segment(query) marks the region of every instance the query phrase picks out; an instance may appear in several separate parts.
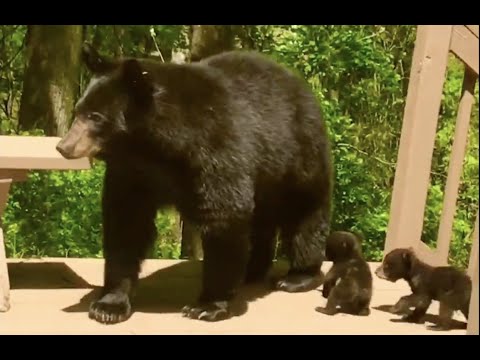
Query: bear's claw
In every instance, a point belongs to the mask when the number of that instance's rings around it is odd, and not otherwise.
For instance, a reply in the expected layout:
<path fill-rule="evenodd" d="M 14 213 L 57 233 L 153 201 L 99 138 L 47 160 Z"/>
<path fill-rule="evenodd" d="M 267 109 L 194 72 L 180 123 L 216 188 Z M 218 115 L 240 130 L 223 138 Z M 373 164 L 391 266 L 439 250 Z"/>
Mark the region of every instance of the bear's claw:
<path fill-rule="evenodd" d="M 229 316 L 228 306 L 227 302 L 224 301 L 220 302 L 215 302 L 203 304 L 193 305 L 187 305 L 182 308 L 182 312 L 183 316 L 192 319 L 196 319 L 206 321 L 211 321 L 211 322 L 224 320 L 228 318 Z"/>
<path fill-rule="evenodd" d="M 125 294 L 117 295 L 119 294 L 108 294 L 100 299 L 91 303 L 89 310 L 89 318 L 104 324 L 116 324 L 127 320 L 131 316 L 132 310 L 128 296 Z"/>

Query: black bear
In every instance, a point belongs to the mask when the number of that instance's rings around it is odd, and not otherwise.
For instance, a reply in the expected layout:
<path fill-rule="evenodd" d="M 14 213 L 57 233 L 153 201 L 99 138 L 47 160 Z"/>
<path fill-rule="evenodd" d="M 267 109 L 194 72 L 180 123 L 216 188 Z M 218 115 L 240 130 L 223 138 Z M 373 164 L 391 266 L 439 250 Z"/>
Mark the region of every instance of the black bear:
<path fill-rule="evenodd" d="M 184 64 L 163 63 L 141 58 L 107 59 L 86 43 L 82 51 L 83 61 L 94 76 L 76 105 L 72 127 L 56 148 L 65 158 L 94 157 L 105 161 L 106 169 L 102 199 L 105 272 L 103 295 L 90 306 L 90 317 L 102 323 L 114 323 L 126 320 L 131 312 L 131 294 L 136 284 L 141 263 L 155 238 L 154 218 L 159 207 L 173 204 L 184 219 L 197 226 L 201 234 L 204 249 L 202 290 L 197 302 L 182 309 L 186 317 L 216 322 L 231 317 L 231 302 L 243 281 L 252 282 L 265 278 L 274 257 L 277 230 L 287 245 L 290 269 L 286 275 L 275 282 L 275 289 L 291 292 L 311 290 L 319 285 L 326 237 L 329 232 L 333 178 L 330 147 L 325 126 L 317 100 L 307 85 L 292 72 L 262 55 L 254 52 L 234 51 L 210 57 L 198 63 Z"/>
<path fill-rule="evenodd" d="M 412 248 L 399 248 L 393 250 L 386 255 L 382 263 L 375 272 L 379 278 L 393 282 L 403 279 L 407 281 L 413 294 L 401 297 L 397 303 L 392 307 L 391 312 L 397 314 L 404 314 L 403 319 L 410 322 L 423 323 L 425 319 L 425 315 L 432 301 L 435 300 L 439 302 L 439 320 L 436 327 L 429 327 L 433 329 L 449 329 L 453 325 L 452 316 L 455 311 L 460 310 L 468 321 L 470 299 L 472 287 L 472 283 L 470 277 L 462 271 L 451 266 L 442 266 L 434 267 L 420 260 Z M 415 308 L 411 312 L 410 308 Z"/>
<path fill-rule="evenodd" d="M 333 315 L 338 312 L 337 307 L 340 307 L 340 311 L 355 315 L 366 316 L 370 314 L 369 308 L 372 296 L 372 275 L 370 267 L 363 257 L 359 238 L 355 234 L 345 231 L 336 231 L 329 235 L 326 241 L 326 258 L 334 263 L 326 275 L 323 285 L 322 294 L 328 301 L 325 308 L 317 307 L 316 311 L 329 315 Z"/>

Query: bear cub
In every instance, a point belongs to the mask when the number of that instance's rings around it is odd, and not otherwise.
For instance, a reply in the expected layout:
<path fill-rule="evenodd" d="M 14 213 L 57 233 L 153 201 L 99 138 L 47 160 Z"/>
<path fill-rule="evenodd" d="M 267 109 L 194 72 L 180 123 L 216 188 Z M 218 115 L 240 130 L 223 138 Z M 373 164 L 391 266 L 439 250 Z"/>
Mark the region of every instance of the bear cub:
<path fill-rule="evenodd" d="M 334 263 L 326 275 L 322 292 L 322 296 L 329 299 L 325 308 L 317 307 L 316 311 L 329 315 L 333 315 L 338 312 L 337 307 L 340 307 L 340 311 L 351 314 L 363 316 L 369 315 L 370 311 L 369 307 L 372 295 L 372 274 L 369 265 L 364 259 L 362 255 L 360 242 L 357 236 L 349 232 L 339 231 L 331 233 L 326 242 L 326 258 Z"/>
<path fill-rule="evenodd" d="M 430 327 L 434 329 L 450 329 L 452 324 L 451 319 L 454 311 L 460 310 L 468 321 L 469 304 L 472 285 L 470 277 L 462 271 L 450 266 L 444 266 L 434 267 L 420 260 L 412 248 L 400 248 L 391 251 L 385 257 L 383 262 L 375 272 L 376 276 L 387 281 L 395 282 L 400 279 L 407 280 L 413 294 L 401 297 L 397 303 L 392 307 L 391 312 L 397 314 L 404 314 L 403 319 L 410 322 L 424 323 L 424 317 L 433 299 L 440 302 L 439 315 L 439 321 L 436 327 Z M 410 308 L 415 308 L 411 312 Z"/>

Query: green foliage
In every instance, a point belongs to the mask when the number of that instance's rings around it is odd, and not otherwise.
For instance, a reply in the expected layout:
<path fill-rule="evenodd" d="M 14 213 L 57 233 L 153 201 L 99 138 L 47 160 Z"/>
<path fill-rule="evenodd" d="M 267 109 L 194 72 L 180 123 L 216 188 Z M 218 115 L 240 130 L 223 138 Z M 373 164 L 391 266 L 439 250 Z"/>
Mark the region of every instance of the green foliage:
<path fill-rule="evenodd" d="M 165 60 L 169 60 L 171 55 L 170 51 L 175 48 L 185 46 L 185 27 L 181 25 L 140 25 L 122 26 L 116 25 L 112 26 L 98 25 L 94 25 L 87 28 L 86 40 L 94 44 L 103 53 L 107 55 L 144 56 L 149 56 L 159 50 L 164 50 L 162 56 Z M 161 56 L 157 54 L 154 56 Z"/>
<path fill-rule="evenodd" d="M 388 225 L 391 196 L 415 35 L 415 26 L 297 26 L 260 25 L 235 27 L 239 47 L 255 49 L 268 54 L 292 68 L 308 81 L 322 105 L 329 130 L 335 164 L 335 180 L 333 229 L 352 230 L 364 237 L 364 252 L 369 260 L 380 260 Z M 4 220 L 9 256 L 61 256 L 102 257 L 100 200 L 103 165 L 99 162 L 92 171 L 68 172 L 34 172 L 28 182 L 14 184 Z M 463 65 L 452 57 L 445 85 L 432 166 L 431 182 L 425 214 L 423 240 L 433 246 L 437 235 L 457 111 L 457 105 L 463 83 Z M 171 50 L 188 48 L 188 27 L 163 25 L 107 26 L 94 25 L 86 27 L 86 40 L 93 42 L 105 54 L 114 55 L 162 57 L 166 61 L 170 60 Z M 464 267 L 469 257 L 472 229 L 478 207 L 478 85 L 458 200 L 449 261 Z M 0 134 L 16 133 L 16 114 L 23 75 L 25 26 L 2 26 L 0 32 Z M 178 258 L 180 253 L 178 215 L 171 209 L 160 212 L 157 217 L 158 239 L 149 256 L 157 258 Z M 80 82 L 82 90 L 89 78 L 85 71 Z M 29 135 L 42 135 L 34 131 Z"/>
<path fill-rule="evenodd" d="M 6 25 L 0 25 L 0 135 L 5 134 L 11 134 L 15 132 L 17 128 L 16 116 L 20 105 L 19 103 L 23 82 L 22 83 L 25 58 L 24 54 L 25 36 L 27 27 L 23 25 L 10 26 Z"/>
<path fill-rule="evenodd" d="M 8 256 L 21 257 L 51 256 L 56 257 L 102 257 L 101 234 L 101 193 L 104 171 L 104 163 L 95 163 L 92 170 L 72 171 L 40 171 L 31 173 L 28 181 L 14 184 L 4 219 L 6 225 L 7 251 Z M 159 237 L 151 256 L 158 258 L 178 258 L 180 251 L 178 242 L 177 221 L 175 214 L 171 211 L 166 210 L 159 213 L 156 221 Z"/>

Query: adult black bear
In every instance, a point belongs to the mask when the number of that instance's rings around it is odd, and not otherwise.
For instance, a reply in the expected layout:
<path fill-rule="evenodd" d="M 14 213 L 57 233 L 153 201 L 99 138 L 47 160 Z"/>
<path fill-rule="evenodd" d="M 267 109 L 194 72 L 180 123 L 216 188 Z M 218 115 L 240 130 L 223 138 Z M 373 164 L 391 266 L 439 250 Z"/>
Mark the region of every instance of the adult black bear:
<path fill-rule="evenodd" d="M 241 282 L 261 280 L 269 270 L 274 254 L 277 229 L 288 244 L 290 271 L 275 283 L 277 289 L 291 292 L 309 290 L 319 285 L 320 268 L 324 259 L 324 243 L 329 230 L 332 183 L 331 155 L 325 127 L 317 101 L 304 82 L 287 70 L 261 55 L 249 52 L 229 52 L 192 64 L 163 64 L 151 60 L 130 58 L 110 59 L 101 56 L 87 44 L 83 49 L 83 60 L 93 75 L 92 81 L 75 107 L 75 120 L 70 130 L 56 148 L 65 158 L 94 157 L 105 160 L 106 170 L 103 194 L 103 212 L 105 275 L 103 295 L 90 306 L 90 316 L 100 322 L 115 323 L 127 319 L 131 313 L 130 296 L 137 280 L 141 262 L 155 238 L 154 218 L 159 207 L 173 204 L 185 219 L 197 225 L 202 235 L 204 251 L 202 291 L 197 303 L 184 308 L 185 316 L 215 322 L 230 317 L 231 302 Z"/>

